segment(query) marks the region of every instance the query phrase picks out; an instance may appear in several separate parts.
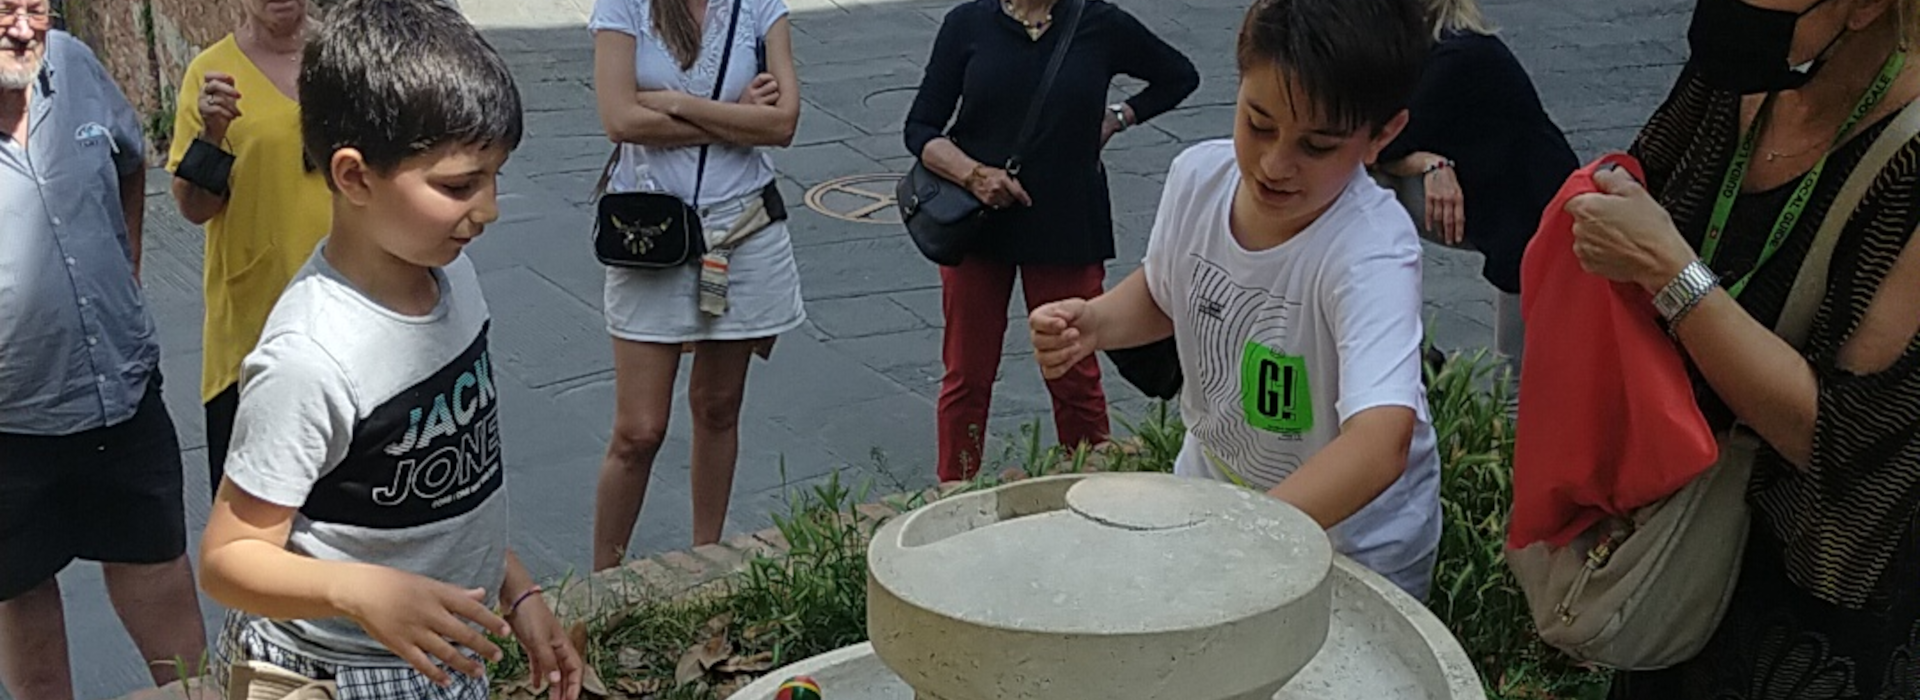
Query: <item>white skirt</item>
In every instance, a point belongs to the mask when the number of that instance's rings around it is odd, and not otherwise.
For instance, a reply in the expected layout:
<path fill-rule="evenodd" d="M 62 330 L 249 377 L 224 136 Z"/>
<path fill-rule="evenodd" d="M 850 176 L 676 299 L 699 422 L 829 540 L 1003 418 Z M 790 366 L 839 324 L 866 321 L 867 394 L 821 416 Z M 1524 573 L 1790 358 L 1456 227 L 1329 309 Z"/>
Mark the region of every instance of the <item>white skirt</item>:
<path fill-rule="evenodd" d="M 771 338 L 800 326 L 806 320 L 799 279 L 786 222 L 776 222 L 749 237 L 734 249 L 729 260 L 728 311 L 717 318 L 699 310 L 698 279 L 701 267 L 696 263 L 660 270 L 607 267 L 603 307 L 610 335 L 619 339 L 646 343 L 677 344 L 702 341 L 733 341 Z M 708 231 L 730 228 L 744 207 L 737 203 L 711 206 L 703 215 L 703 225 Z"/>

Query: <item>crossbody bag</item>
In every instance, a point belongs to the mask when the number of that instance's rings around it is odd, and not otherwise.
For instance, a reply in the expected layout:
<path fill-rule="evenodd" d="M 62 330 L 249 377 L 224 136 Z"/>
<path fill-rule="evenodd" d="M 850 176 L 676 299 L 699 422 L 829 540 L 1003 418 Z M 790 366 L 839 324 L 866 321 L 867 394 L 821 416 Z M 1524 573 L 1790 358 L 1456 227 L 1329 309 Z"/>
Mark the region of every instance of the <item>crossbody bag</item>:
<path fill-rule="evenodd" d="M 988 217 L 983 204 L 964 186 L 934 173 L 921 160 L 917 160 L 896 187 L 896 201 L 910 237 L 924 256 L 940 266 L 959 265 L 978 240 Z M 1021 169 L 1022 157 L 1036 132 L 1043 106 L 1077 32 L 1085 0 L 1065 0 L 1069 4 L 1067 20 L 1056 31 L 1064 31 L 1037 86 L 1011 155 L 1004 167 L 1009 174 L 1017 177 Z"/>
<path fill-rule="evenodd" d="M 691 203 L 664 192 L 606 193 L 606 188 L 620 159 L 621 146 L 616 146 L 594 192 L 596 214 L 593 238 L 596 258 L 607 266 L 649 269 L 673 268 L 696 262 L 708 251 L 698 207 L 710 145 L 701 145 L 699 153 L 695 187 Z M 741 4 L 740 0 L 734 0 L 721 60 L 709 98 L 717 101 L 725 82 L 733 50 Z"/>

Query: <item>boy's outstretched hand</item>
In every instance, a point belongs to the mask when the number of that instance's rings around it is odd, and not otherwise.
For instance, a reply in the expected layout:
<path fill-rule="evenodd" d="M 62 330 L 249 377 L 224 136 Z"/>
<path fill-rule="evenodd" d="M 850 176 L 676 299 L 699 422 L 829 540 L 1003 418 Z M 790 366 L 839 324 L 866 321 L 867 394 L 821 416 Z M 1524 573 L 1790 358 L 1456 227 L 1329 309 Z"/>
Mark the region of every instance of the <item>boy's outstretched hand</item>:
<path fill-rule="evenodd" d="M 1050 380 L 1060 378 L 1072 367 L 1089 356 L 1099 348 L 1098 325 L 1091 303 L 1083 299 L 1069 299 L 1043 305 L 1032 313 L 1029 320 L 1031 337 L 1044 378 Z"/>
<path fill-rule="evenodd" d="M 366 566 L 336 587 L 343 597 L 338 607 L 390 651 L 443 688 L 451 684 L 451 678 L 439 663 L 472 678 L 485 678 L 485 665 L 461 651 L 461 646 L 496 662 L 503 652 L 468 622 L 502 636 L 513 633 L 506 621 L 485 607 L 486 591 L 480 588 L 467 590 L 422 576 L 384 567 Z"/>
<path fill-rule="evenodd" d="M 550 700 L 575 700 L 580 696 L 584 675 L 584 664 L 578 650 L 574 648 L 562 626 L 542 595 L 536 593 L 527 597 L 509 618 L 514 633 L 530 662 L 531 677 L 539 684 L 535 689 L 550 688 Z"/>

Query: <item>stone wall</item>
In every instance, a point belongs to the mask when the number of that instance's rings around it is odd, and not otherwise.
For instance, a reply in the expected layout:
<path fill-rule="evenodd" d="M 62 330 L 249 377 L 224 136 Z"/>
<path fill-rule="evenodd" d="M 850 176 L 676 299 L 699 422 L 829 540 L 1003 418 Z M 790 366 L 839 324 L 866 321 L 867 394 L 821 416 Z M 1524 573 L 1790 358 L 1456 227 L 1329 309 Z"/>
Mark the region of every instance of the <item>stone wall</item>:
<path fill-rule="evenodd" d="M 242 10 L 238 0 L 64 0 L 68 29 L 92 46 L 132 102 L 145 116 L 153 147 L 157 150 L 171 131 L 173 101 L 186 67 L 197 53 L 238 26 Z"/>

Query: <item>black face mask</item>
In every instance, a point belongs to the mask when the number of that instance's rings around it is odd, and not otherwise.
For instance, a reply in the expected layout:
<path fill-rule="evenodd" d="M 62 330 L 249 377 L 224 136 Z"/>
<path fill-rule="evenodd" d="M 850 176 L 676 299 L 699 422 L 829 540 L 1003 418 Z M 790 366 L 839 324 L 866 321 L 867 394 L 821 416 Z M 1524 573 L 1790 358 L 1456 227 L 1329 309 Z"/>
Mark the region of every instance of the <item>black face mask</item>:
<path fill-rule="evenodd" d="M 1712 87 L 1744 94 L 1757 94 L 1797 89 L 1808 83 L 1823 58 L 1796 67 L 1789 63 L 1794 34 L 1799 19 L 1827 2 L 1822 0 L 1799 12 L 1759 8 L 1740 0 L 1699 0 L 1688 34 L 1692 60 L 1703 80 Z"/>

